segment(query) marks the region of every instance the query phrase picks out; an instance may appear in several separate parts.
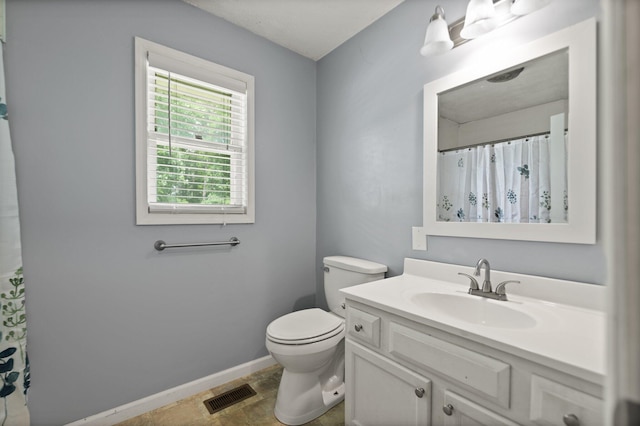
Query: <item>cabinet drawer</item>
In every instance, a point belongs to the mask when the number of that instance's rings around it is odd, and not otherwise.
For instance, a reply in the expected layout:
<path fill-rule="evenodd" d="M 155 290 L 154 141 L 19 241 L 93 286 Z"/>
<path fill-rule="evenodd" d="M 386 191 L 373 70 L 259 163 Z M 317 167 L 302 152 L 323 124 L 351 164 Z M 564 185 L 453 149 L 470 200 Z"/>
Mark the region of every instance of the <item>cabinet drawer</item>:
<path fill-rule="evenodd" d="M 539 425 L 565 425 L 595 426 L 604 424 L 603 401 L 600 399 L 577 390 L 539 376 L 532 375 L 531 386 L 530 420 Z"/>
<path fill-rule="evenodd" d="M 471 389 L 486 399 L 506 408 L 510 406 L 510 380 L 511 370 L 510 365 L 503 362 L 428 335 L 392 322 L 389 331 L 389 351 L 391 355 L 444 376 Z"/>
<path fill-rule="evenodd" d="M 376 347 L 379 347 L 380 341 L 380 325 L 381 321 L 379 317 L 349 306 L 347 312 L 347 322 L 348 334 L 360 341 L 368 343 Z"/>

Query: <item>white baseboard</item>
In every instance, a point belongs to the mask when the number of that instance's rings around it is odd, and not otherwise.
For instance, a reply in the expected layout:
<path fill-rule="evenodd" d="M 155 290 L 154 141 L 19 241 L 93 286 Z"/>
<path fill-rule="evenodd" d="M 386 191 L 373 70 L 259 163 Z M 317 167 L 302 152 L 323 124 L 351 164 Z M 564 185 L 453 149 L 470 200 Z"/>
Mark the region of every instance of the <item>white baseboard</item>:
<path fill-rule="evenodd" d="M 68 424 L 66 426 L 110 426 L 193 395 L 253 373 L 276 364 L 274 359 L 270 355 L 257 359 L 182 385 L 164 391 L 141 399 Z"/>

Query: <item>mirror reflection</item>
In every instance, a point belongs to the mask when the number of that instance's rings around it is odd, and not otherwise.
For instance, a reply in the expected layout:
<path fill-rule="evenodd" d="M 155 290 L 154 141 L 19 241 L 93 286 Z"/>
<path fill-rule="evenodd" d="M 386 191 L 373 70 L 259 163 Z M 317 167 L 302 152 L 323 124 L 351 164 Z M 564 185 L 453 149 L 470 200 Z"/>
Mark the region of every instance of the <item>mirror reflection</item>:
<path fill-rule="evenodd" d="M 438 94 L 437 221 L 453 222 L 540 223 L 567 223 L 569 203 L 567 188 L 567 152 L 569 104 L 568 49 L 564 49 Z"/>

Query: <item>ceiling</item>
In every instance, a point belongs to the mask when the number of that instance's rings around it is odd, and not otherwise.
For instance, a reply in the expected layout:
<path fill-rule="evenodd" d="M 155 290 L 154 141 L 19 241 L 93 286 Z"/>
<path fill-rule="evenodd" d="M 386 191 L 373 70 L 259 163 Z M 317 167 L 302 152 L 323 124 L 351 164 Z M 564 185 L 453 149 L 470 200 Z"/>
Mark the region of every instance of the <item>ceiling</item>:
<path fill-rule="evenodd" d="M 405 0 L 182 0 L 190 4 L 248 30 L 271 41 L 313 60 L 318 60 L 371 24 Z"/>

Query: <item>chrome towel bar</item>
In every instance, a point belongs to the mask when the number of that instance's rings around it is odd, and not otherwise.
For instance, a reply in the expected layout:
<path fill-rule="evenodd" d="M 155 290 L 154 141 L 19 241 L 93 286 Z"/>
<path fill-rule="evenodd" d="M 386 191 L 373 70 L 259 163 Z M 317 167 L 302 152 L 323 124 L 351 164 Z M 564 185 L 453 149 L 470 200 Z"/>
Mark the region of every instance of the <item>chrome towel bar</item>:
<path fill-rule="evenodd" d="M 161 240 L 157 240 L 154 244 L 154 248 L 158 251 L 162 251 L 166 248 L 172 248 L 195 247 L 209 246 L 228 245 L 235 246 L 240 244 L 240 240 L 236 237 L 232 237 L 229 241 L 218 242 L 202 243 L 197 243 L 175 244 L 168 244 Z"/>

